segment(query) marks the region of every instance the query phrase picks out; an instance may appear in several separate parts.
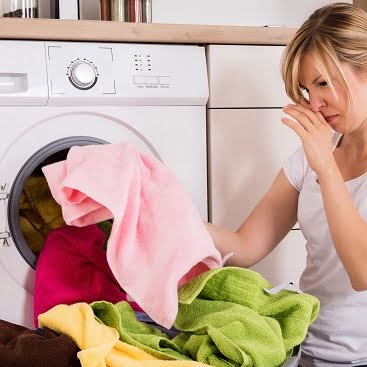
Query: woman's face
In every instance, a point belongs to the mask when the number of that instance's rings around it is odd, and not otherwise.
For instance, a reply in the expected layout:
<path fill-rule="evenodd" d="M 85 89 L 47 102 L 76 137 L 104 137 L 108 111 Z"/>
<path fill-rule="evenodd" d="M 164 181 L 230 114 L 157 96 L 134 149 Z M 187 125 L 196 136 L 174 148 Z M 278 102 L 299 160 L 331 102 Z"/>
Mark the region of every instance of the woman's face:
<path fill-rule="evenodd" d="M 314 112 L 319 111 L 330 125 L 332 129 L 341 133 L 353 132 L 359 128 L 367 118 L 367 78 L 356 72 L 347 64 L 343 63 L 341 67 L 350 91 L 351 101 L 350 114 L 348 110 L 348 101 L 347 94 L 339 82 L 334 81 L 335 94 L 321 74 L 316 65 L 313 58 L 310 54 L 306 54 L 301 61 L 299 84 L 308 96 L 309 108 Z"/>

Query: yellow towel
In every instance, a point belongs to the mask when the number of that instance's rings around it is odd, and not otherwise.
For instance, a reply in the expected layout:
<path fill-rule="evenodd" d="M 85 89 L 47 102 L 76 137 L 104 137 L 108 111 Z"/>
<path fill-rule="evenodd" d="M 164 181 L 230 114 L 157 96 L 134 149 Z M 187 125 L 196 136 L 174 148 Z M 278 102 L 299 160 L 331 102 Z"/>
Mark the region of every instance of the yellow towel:
<path fill-rule="evenodd" d="M 123 342 L 122 341 L 118 341 L 115 346 L 115 347 L 108 356 L 106 360 L 109 367 L 178 367 L 208 367 L 208 365 L 193 361 L 183 360 L 161 360 L 147 353 L 139 348 Z"/>
<path fill-rule="evenodd" d="M 39 315 L 38 319 L 40 327 L 46 327 L 56 332 L 68 335 L 73 339 L 81 350 L 78 355 L 82 367 L 189 367 L 207 367 L 207 365 L 194 361 L 160 360 L 137 347 L 119 341 L 119 335 L 116 329 L 112 328 L 100 323 L 95 319 L 93 311 L 87 303 L 78 303 L 70 306 L 64 305 L 59 305 L 54 307 L 45 313 Z"/>
<path fill-rule="evenodd" d="M 119 335 L 116 329 L 108 327 L 96 321 L 91 307 L 86 303 L 79 303 L 70 306 L 64 305 L 59 305 L 54 307 L 45 313 L 39 315 L 38 319 L 40 327 L 46 327 L 56 332 L 68 335 L 72 338 L 81 350 L 78 354 L 82 367 L 107 367 L 106 358 L 118 340 Z"/>

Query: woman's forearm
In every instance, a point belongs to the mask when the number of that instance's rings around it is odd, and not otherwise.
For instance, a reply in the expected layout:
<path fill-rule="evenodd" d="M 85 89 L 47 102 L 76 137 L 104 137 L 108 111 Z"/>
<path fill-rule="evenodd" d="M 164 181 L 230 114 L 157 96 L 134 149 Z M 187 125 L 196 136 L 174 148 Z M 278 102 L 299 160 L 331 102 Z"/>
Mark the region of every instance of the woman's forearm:
<path fill-rule="evenodd" d="M 211 236 L 216 247 L 223 257 L 230 253 L 238 254 L 242 251 L 240 249 L 241 245 L 239 236 L 236 233 L 223 228 L 219 227 L 207 222 L 203 222 Z M 241 266 L 246 266 L 243 264 L 241 264 L 236 261 L 233 255 L 227 262 L 228 265 Z"/>
<path fill-rule="evenodd" d="M 336 250 L 349 276 L 351 282 L 354 289 L 359 290 L 367 290 L 367 225 L 358 212 L 341 174 L 336 164 L 330 167 L 319 175 L 318 178 L 330 232 Z"/>

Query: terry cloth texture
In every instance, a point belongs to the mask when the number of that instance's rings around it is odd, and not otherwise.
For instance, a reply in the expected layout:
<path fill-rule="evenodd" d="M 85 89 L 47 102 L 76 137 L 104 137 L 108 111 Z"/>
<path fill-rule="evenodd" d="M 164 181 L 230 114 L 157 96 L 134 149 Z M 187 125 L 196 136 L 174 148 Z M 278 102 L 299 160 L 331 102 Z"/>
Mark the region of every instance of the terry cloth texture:
<path fill-rule="evenodd" d="M 118 330 L 121 340 L 138 347 L 161 358 L 179 359 L 185 356 L 197 361 L 219 367 L 237 366 L 278 367 L 292 352 L 293 348 L 301 343 L 305 337 L 309 325 L 316 319 L 319 309 L 319 302 L 315 297 L 284 290 L 272 295 L 263 290 L 273 288 L 261 275 L 251 270 L 233 267 L 228 267 L 204 273 L 179 289 L 179 310 L 174 326 L 181 332 L 172 340 L 166 335 L 138 321 L 130 307 L 125 301 L 114 305 L 107 302 L 93 302 L 91 306 L 97 318 L 107 325 Z"/>
<path fill-rule="evenodd" d="M 161 359 L 175 359 L 180 360 L 189 358 L 183 354 L 181 348 L 177 346 L 174 342 L 170 340 L 169 336 L 157 329 L 145 323 L 138 320 L 134 312 L 127 302 L 120 302 L 114 305 L 111 303 L 103 301 L 92 302 L 91 307 L 96 317 L 107 326 L 115 328 L 118 332 L 121 340 L 122 341 L 140 348 L 153 355 Z"/>
<path fill-rule="evenodd" d="M 28 367 L 32 366 L 39 367 L 80 367 L 80 363 L 77 357 L 77 353 L 79 349 L 73 340 L 68 336 L 64 334 L 59 335 L 48 329 L 45 330 L 42 336 L 35 331 L 0 319 L 0 367 Z"/>
<path fill-rule="evenodd" d="M 177 344 L 191 356 L 197 356 L 200 361 L 217 366 L 225 366 L 224 360 L 232 365 L 278 367 L 292 351 L 292 349 L 304 340 L 309 326 L 317 317 L 320 306 L 318 299 L 308 294 L 299 294 L 295 292 L 284 290 L 272 295 L 263 290 L 273 288 L 259 273 L 248 269 L 233 267 L 227 267 L 206 272 L 182 287 L 179 291 L 180 308 L 175 324 L 176 328 L 186 332 L 178 335 L 174 340 Z"/>
<path fill-rule="evenodd" d="M 116 302 L 127 300 L 127 296 L 114 277 L 107 263 L 105 247 L 105 235 L 98 225 L 94 224 L 86 227 L 64 226 L 54 231 L 49 234 L 38 260 L 36 269 L 34 295 L 34 320 L 36 327 L 38 315 L 47 311 L 58 304 L 71 304 L 79 302 L 91 302 L 102 299 Z M 132 307 L 137 310 L 142 310 L 133 302 Z"/>
<path fill-rule="evenodd" d="M 138 348 L 125 343 L 119 340 L 119 336 L 117 331 L 97 321 L 90 306 L 85 303 L 80 303 L 69 306 L 65 305 L 59 305 L 39 316 L 39 322 L 42 327 L 47 327 L 51 329 L 68 335 L 74 340 L 81 350 L 78 354 L 82 367 L 184 367 L 207 367 L 209 366 L 189 360 L 177 361 L 168 361 L 160 360 Z"/>
<path fill-rule="evenodd" d="M 113 225 L 107 248 L 107 258 L 110 268 L 121 286 L 155 322 L 170 329 L 176 317 L 178 307 L 177 288 L 204 271 L 222 266 L 222 259 L 203 223 L 197 209 L 176 177 L 154 156 L 138 152 L 132 145 L 124 142 L 117 144 L 93 145 L 71 148 L 66 160 L 42 167 L 54 199 L 61 205 L 64 219 L 68 225 L 84 226 L 114 217 Z"/>

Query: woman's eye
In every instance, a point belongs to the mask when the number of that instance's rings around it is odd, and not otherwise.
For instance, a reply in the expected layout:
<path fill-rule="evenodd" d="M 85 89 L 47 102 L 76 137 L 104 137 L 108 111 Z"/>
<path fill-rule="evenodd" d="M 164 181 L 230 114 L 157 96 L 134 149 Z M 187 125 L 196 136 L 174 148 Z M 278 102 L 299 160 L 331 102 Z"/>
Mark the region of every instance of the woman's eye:
<path fill-rule="evenodd" d="M 323 87 L 328 85 L 327 81 L 323 81 L 319 83 L 319 86 Z"/>

